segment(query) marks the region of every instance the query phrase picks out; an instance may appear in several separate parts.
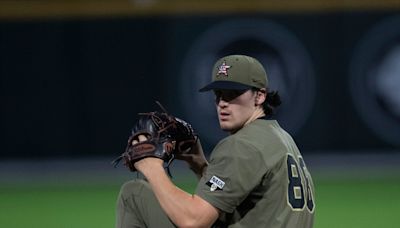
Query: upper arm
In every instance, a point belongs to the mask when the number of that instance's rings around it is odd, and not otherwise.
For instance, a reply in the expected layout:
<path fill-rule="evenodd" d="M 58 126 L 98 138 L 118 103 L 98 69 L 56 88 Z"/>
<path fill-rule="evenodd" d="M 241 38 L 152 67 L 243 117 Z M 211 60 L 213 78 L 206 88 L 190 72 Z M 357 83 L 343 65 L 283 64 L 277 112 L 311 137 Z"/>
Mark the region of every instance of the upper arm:
<path fill-rule="evenodd" d="M 245 143 L 234 141 L 230 141 L 227 143 L 221 144 L 214 153 L 206 172 L 200 181 L 196 189 L 196 194 L 209 203 L 220 210 L 231 214 L 237 206 L 245 199 L 253 188 L 259 184 L 259 182 L 266 171 L 266 167 L 261 156 L 257 150 Z"/>

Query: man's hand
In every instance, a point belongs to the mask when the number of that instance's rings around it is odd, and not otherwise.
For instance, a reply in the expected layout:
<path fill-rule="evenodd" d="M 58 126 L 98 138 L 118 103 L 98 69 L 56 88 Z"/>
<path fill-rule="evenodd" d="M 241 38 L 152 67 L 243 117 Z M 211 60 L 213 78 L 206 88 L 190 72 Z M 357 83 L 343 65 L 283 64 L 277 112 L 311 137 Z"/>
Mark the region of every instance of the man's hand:
<path fill-rule="evenodd" d="M 150 157 L 148 157 L 141 160 L 137 161 L 134 165 L 136 169 L 142 173 L 143 173 L 147 170 L 151 170 L 154 167 L 162 167 L 163 165 L 163 160 L 162 160 L 158 158 Z M 147 139 L 148 138 L 144 135 L 139 135 L 138 138 L 138 140 L 134 140 L 132 141 L 132 145 L 134 145 L 140 142 L 146 141 Z"/>
<path fill-rule="evenodd" d="M 206 168 L 208 165 L 208 163 L 205 157 L 200 140 L 201 139 L 197 139 L 197 143 L 188 151 L 180 154 L 176 154 L 176 159 L 182 160 L 186 161 L 189 166 L 190 169 L 200 178 L 203 174 L 205 172 Z"/>

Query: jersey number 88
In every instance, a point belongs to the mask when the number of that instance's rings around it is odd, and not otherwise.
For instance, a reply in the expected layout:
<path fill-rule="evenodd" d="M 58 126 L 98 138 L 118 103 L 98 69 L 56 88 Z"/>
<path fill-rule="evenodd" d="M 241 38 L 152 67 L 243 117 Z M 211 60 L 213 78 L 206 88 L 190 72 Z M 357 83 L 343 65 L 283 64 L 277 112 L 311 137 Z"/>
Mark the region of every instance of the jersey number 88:
<path fill-rule="evenodd" d="M 295 210 L 303 210 L 306 203 L 308 211 L 312 212 L 314 208 L 314 203 L 310 177 L 306 167 L 304 161 L 300 155 L 298 158 L 300 165 L 300 169 L 298 163 L 290 153 L 287 158 L 288 178 L 289 183 L 288 186 L 288 201 L 291 207 Z M 305 179 L 303 182 L 303 178 Z"/>

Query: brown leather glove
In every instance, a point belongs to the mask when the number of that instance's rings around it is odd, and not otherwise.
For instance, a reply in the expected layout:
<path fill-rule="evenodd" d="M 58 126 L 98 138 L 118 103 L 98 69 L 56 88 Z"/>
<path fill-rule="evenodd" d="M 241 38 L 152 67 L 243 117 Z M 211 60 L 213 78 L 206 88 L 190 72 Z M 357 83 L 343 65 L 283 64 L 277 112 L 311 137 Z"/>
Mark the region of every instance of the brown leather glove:
<path fill-rule="evenodd" d="M 155 157 L 161 159 L 167 163 L 167 169 L 176 156 L 192 150 L 190 149 L 195 145 L 198 138 L 190 124 L 178 118 L 167 113 L 163 107 L 158 103 L 163 110 L 163 112 L 159 112 L 139 113 L 140 117 L 131 132 L 125 152 L 113 162 L 115 166 L 123 159 L 125 164 L 132 172 L 137 170 L 134 166 L 135 162 L 147 157 Z M 143 135 L 148 139 L 144 141 L 138 141 L 139 135 Z M 132 143 L 135 139 L 138 143 Z"/>

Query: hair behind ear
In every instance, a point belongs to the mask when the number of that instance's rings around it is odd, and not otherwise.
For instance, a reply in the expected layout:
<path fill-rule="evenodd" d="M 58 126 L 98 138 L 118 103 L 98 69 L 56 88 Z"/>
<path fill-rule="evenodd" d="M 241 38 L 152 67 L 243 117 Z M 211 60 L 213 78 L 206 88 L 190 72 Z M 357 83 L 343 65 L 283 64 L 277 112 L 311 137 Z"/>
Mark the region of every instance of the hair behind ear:
<path fill-rule="evenodd" d="M 281 103 L 281 99 L 278 93 L 278 91 L 272 91 L 268 93 L 267 94 L 266 101 L 270 106 L 274 107 L 278 107 Z"/>
<path fill-rule="evenodd" d="M 271 91 L 266 94 L 266 99 L 263 105 L 264 111 L 267 116 L 269 116 L 273 114 L 275 109 L 276 108 L 282 103 L 281 100 L 280 95 L 279 97 L 278 91 Z"/>

